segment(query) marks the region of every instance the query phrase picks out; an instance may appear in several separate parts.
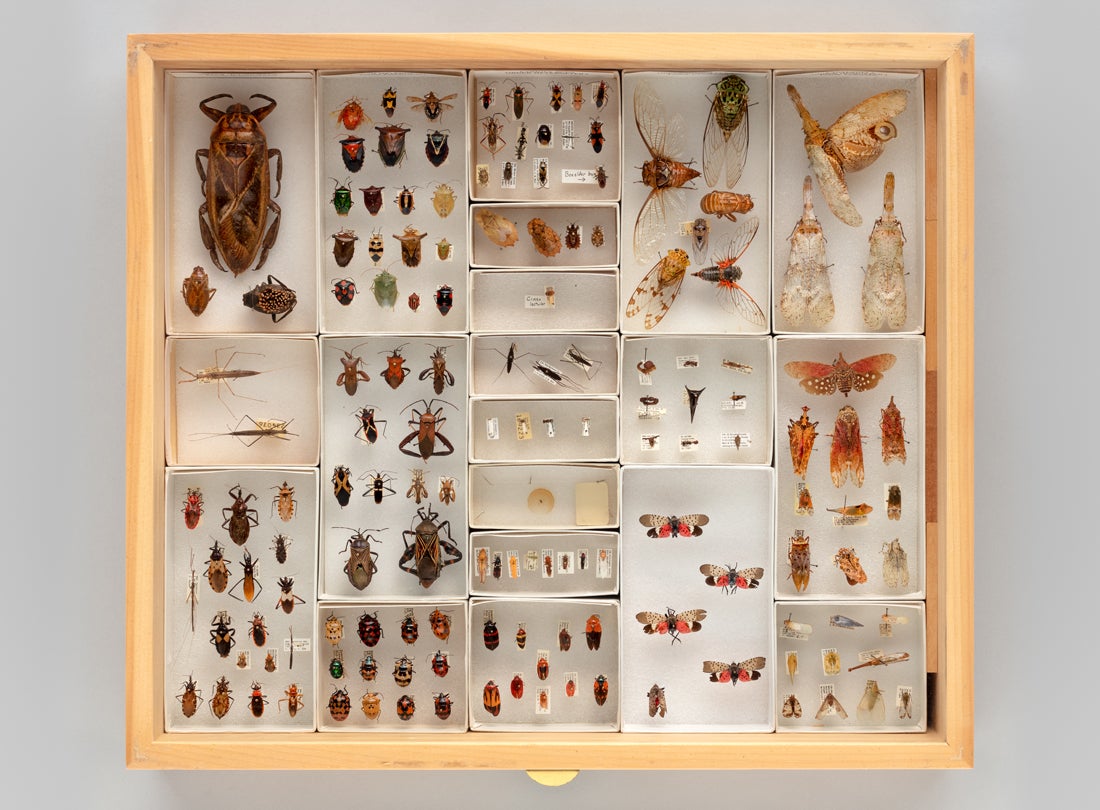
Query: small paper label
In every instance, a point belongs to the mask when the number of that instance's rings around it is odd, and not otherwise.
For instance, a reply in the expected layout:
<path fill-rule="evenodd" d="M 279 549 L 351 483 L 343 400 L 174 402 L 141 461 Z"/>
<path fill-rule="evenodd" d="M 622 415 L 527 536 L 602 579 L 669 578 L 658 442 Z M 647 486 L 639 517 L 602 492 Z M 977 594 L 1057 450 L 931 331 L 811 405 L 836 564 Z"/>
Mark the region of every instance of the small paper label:
<path fill-rule="evenodd" d="M 547 309 L 553 306 L 545 294 L 529 294 L 524 296 L 524 307 L 527 309 Z"/>
<path fill-rule="evenodd" d="M 681 435 L 679 440 L 680 452 L 693 452 L 698 450 L 700 445 L 699 439 L 696 436 L 688 434 L 689 435 Z"/>
<path fill-rule="evenodd" d="M 516 438 L 520 441 L 530 440 L 532 438 L 531 421 L 530 413 L 523 412 L 515 414 L 515 420 Z"/>
<path fill-rule="evenodd" d="M 524 560 L 524 569 L 531 572 L 537 571 L 539 567 L 539 555 L 537 551 L 533 550 L 526 551 L 526 554 Z"/>
<path fill-rule="evenodd" d="M 883 652 L 879 649 L 876 650 L 864 651 L 858 653 L 857 657 L 860 663 L 866 663 L 875 660 L 881 660 L 883 656 Z"/>
<path fill-rule="evenodd" d="M 597 174 L 596 170 L 582 169 L 563 169 L 561 172 L 561 182 L 564 184 L 598 184 Z"/>
<path fill-rule="evenodd" d="M 593 482 L 580 482 L 575 485 L 575 519 L 578 526 L 607 525 L 610 521 L 610 512 L 609 489 L 606 481 L 597 481 Z"/>
<path fill-rule="evenodd" d="M 582 417 L 581 424 L 582 422 L 581 437 L 590 437 L 590 421 L 591 421 L 589 417 Z"/>
<path fill-rule="evenodd" d="M 295 652 L 311 652 L 311 640 L 308 638 L 297 638 L 293 640 L 293 648 L 291 645 L 291 641 L 289 638 L 283 640 L 283 652 L 290 652 L 292 648 Z"/>
<path fill-rule="evenodd" d="M 613 568 L 613 549 L 607 548 L 602 548 L 598 550 L 596 576 L 599 579 L 608 579 L 612 578 Z"/>
<path fill-rule="evenodd" d="M 568 151 L 572 150 L 576 147 L 574 143 L 575 137 L 574 121 L 571 119 L 566 119 L 561 121 L 562 129 L 562 151 Z"/>
<path fill-rule="evenodd" d="M 732 398 L 720 400 L 720 409 L 723 411 L 742 411 L 747 409 L 747 396 L 743 395 L 734 395 Z"/>
<path fill-rule="evenodd" d="M 660 434 L 641 434 L 641 449 L 643 452 L 654 451 L 658 451 L 660 448 Z"/>
<path fill-rule="evenodd" d="M 499 440 L 500 436 L 499 429 L 499 422 L 497 417 L 486 418 L 486 434 L 488 440 Z"/>
<path fill-rule="evenodd" d="M 841 527 L 863 525 L 867 524 L 869 519 L 867 515 L 846 515 L 834 514 L 832 517 L 832 523 L 834 527 Z"/>
<path fill-rule="evenodd" d="M 751 446 L 751 438 L 749 433 L 743 432 L 722 432 L 720 435 L 720 445 L 723 449 L 727 449 L 731 448 L 738 449 L 746 448 Z"/>
<path fill-rule="evenodd" d="M 502 170 L 501 183 L 502 188 L 512 189 L 516 188 L 518 168 L 518 166 L 510 161 L 506 161 Z"/>
<path fill-rule="evenodd" d="M 879 631 L 880 637 L 887 638 L 892 638 L 893 634 L 893 624 L 888 622 L 881 622 L 879 625 Z"/>
<path fill-rule="evenodd" d="M 693 237 L 694 220 L 689 221 L 683 221 L 679 223 L 678 230 L 680 236 L 685 237 Z"/>
<path fill-rule="evenodd" d="M 698 355 L 676 356 L 676 368 L 679 370 L 699 367 L 700 360 Z"/>
<path fill-rule="evenodd" d="M 638 384 L 641 386 L 652 386 L 653 384 L 652 375 L 640 372 L 638 374 Z"/>

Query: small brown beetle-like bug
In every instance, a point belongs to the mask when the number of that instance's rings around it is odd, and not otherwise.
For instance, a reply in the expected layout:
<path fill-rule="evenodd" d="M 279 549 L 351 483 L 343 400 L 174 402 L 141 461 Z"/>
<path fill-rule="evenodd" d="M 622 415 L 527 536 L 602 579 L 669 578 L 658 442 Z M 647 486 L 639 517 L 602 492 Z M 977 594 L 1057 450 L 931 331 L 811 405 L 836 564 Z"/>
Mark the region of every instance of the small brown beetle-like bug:
<path fill-rule="evenodd" d="M 214 695 L 209 703 L 212 712 L 217 719 L 222 719 L 228 712 L 234 700 L 232 697 L 229 682 L 227 678 L 223 676 L 214 685 Z"/>
<path fill-rule="evenodd" d="M 229 579 L 228 564 L 224 559 L 222 550 L 216 539 L 214 546 L 210 548 L 210 556 L 206 573 L 210 586 L 215 593 L 221 593 L 225 591 Z"/>
<path fill-rule="evenodd" d="M 579 249 L 581 242 L 580 228 L 576 223 L 567 224 L 565 239 L 565 244 L 568 249 Z"/>
<path fill-rule="evenodd" d="M 380 716 L 381 710 L 382 694 L 375 692 L 368 692 L 364 694 L 361 703 L 361 707 L 364 714 L 368 719 L 376 719 Z"/>
<path fill-rule="evenodd" d="M 202 266 L 196 266 L 189 277 L 183 279 L 182 295 L 187 306 L 196 317 L 202 315 L 216 292 L 216 288 L 210 287 L 209 278 Z"/>
<path fill-rule="evenodd" d="M 605 239 L 602 226 L 598 225 L 593 225 L 591 233 L 591 243 L 593 246 L 598 248 L 603 246 L 605 242 Z"/>
<path fill-rule="evenodd" d="M 231 506 L 222 509 L 223 519 L 222 528 L 227 530 L 232 541 L 238 545 L 244 545 L 249 537 L 250 527 L 259 525 L 257 510 L 248 507 L 247 503 L 256 497 L 252 492 L 245 496 L 239 484 L 229 490 L 228 494 L 233 500 Z"/>
<path fill-rule="evenodd" d="M 242 299 L 244 306 L 262 314 L 270 315 L 273 322 L 277 323 L 282 320 L 293 311 L 297 302 L 296 292 L 275 277 L 269 274 L 266 282 L 259 284 L 243 294 Z"/>
<path fill-rule="evenodd" d="M 346 267 L 351 261 L 354 255 L 355 243 L 358 239 L 353 229 L 343 229 L 332 235 L 334 241 L 333 250 L 333 255 L 336 262 L 339 267 Z"/>
<path fill-rule="evenodd" d="M 191 718 L 196 712 L 198 707 L 202 701 L 201 695 L 197 689 L 197 685 L 192 676 L 183 685 L 183 692 L 175 697 L 180 701 L 182 714 L 186 717 Z"/>

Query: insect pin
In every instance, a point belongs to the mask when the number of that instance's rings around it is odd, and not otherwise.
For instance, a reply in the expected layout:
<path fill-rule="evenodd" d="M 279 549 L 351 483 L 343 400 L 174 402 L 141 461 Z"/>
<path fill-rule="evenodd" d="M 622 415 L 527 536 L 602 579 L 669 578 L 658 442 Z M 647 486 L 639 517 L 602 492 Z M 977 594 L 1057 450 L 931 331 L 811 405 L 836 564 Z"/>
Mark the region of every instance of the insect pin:
<path fill-rule="evenodd" d="M 643 514 L 638 518 L 641 525 L 649 527 L 647 534 L 651 538 L 689 537 L 697 537 L 703 534 L 703 527 L 709 523 L 709 517 L 704 514 L 689 514 L 681 516 L 669 516 L 654 514 Z"/>
<path fill-rule="evenodd" d="M 735 686 L 740 682 L 746 682 L 758 680 L 763 676 L 760 670 L 764 668 L 766 661 L 765 657 L 759 656 L 735 663 L 728 663 L 710 660 L 704 661 L 702 665 L 702 672 L 710 674 L 709 681 L 720 683 L 730 683 Z"/>
<path fill-rule="evenodd" d="M 669 607 L 664 614 L 650 611 L 643 611 L 636 614 L 636 618 L 643 626 L 643 631 L 647 634 L 668 634 L 672 642 L 682 641 L 679 636 L 701 630 L 702 622 L 707 616 L 707 610 L 699 609 L 677 612 Z"/>
<path fill-rule="evenodd" d="M 706 585 L 722 588 L 722 593 L 734 593 L 740 589 L 754 589 L 758 587 L 764 574 L 764 569 L 760 567 L 737 569 L 736 564 L 730 566 L 707 564 L 702 564 L 699 569 L 705 576 Z"/>

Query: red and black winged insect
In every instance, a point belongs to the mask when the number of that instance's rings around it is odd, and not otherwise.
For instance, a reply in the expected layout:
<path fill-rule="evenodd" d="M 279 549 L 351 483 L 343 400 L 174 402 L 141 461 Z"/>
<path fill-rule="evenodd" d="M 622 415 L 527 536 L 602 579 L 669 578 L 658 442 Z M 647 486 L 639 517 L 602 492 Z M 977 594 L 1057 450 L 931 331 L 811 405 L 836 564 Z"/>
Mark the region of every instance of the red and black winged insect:
<path fill-rule="evenodd" d="M 697 537 L 703 534 L 702 527 L 709 522 L 709 517 L 704 514 L 690 514 L 679 516 L 669 516 L 654 514 L 644 514 L 639 517 L 640 524 L 648 527 L 647 536 L 654 538 L 685 537 Z"/>
<path fill-rule="evenodd" d="M 762 674 L 759 670 L 764 669 L 766 661 L 765 657 L 759 656 L 736 663 L 727 663 L 709 660 L 703 662 L 702 668 L 704 673 L 709 673 L 711 682 L 724 683 L 728 682 L 735 686 L 739 682 L 755 681 L 761 678 Z"/>
<path fill-rule="evenodd" d="M 676 612 L 672 608 L 668 608 L 665 613 L 643 611 L 636 614 L 636 618 L 643 626 L 643 631 L 647 634 L 668 634 L 673 643 L 679 640 L 680 635 L 701 631 L 702 622 L 707 616 L 706 610 L 698 609 Z"/>
<path fill-rule="evenodd" d="M 794 361 L 786 363 L 784 367 L 787 374 L 799 380 L 802 388 L 809 393 L 819 395 L 830 395 L 838 391 L 847 397 L 851 389 L 860 392 L 874 388 L 896 361 L 896 355 L 889 353 L 866 356 L 849 364 L 840 353 L 832 365 L 811 361 Z"/>
<path fill-rule="evenodd" d="M 758 587 L 764 574 L 764 569 L 760 567 L 738 569 L 736 563 L 732 566 L 702 564 L 699 569 L 706 577 L 705 581 L 708 586 L 721 587 L 724 593 L 733 593 L 740 589 L 754 589 Z"/>

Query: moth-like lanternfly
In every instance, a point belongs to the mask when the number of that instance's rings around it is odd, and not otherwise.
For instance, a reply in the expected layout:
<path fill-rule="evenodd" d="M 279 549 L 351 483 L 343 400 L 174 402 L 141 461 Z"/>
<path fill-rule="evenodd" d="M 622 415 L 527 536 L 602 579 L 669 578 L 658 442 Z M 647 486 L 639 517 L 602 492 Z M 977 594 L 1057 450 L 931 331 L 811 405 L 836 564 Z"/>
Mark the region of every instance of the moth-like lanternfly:
<path fill-rule="evenodd" d="M 820 224 L 814 212 L 812 198 L 812 182 L 810 176 L 804 178 L 804 210 L 802 218 L 797 222 L 788 240 L 790 244 L 790 253 L 779 304 L 781 312 L 790 324 L 799 326 L 807 316 L 811 324 L 822 328 L 834 318 L 835 308 L 826 261 L 825 238 Z"/>
<path fill-rule="evenodd" d="M 790 376 L 800 380 L 801 387 L 809 393 L 819 395 L 830 395 L 838 391 L 847 396 L 851 389 L 860 392 L 874 388 L 883 377 L 884 372 L 892 368 L 897 359 L 895 355 L 888 353 L 867 356 L 850 364 L 844 360 L 842 353 L 832 365 L 810 361 L 792 361 L 785 364 L 784 369 Z"/>
<path fill-rule="evenodd" d="M 852 406 L 846 405 L 840 409 L 835 425 L 830 455 L 830 468 L 832 481 L 839 489 L 849 476 L 857 486 L 862 486 L 864 479 L 864 468 L 860 429 L 858 414 Z"/>
<path fill-rule="evenodd" d="M 646 534 L 650 537 L 655 538 L 684 537 L 697 537 L 702 535 L 703 531 L 702 527 L 709 522 L 709 517 L 704 514 L 691 514 L 680 516 L 669 516 L 653 514 L 644 514 L 639 517 L 639 522 L 644 526 L 650 527 Z"/>
<path fill-rule="evenodd" d="M 729 566 L 709 564 L 702 564 L 699 569 L 706 577 L 705 581 L 707 585 L 722 588 L 723 593 L 733 593 L 740 589 L 753 589 L 758 587 L 764 574 L 764 569 L 760 567 L 737 569 L 737 565 Z"/>
<path fill-rule="evenodd" d="M 728 663 L 709 660 L 703 662 L 702 669 L 704 673 L 709 673 L 711 682 L 724 683 L 730 683 L 735 686 L 739 682 L 755 681 L 762 677 L 760 670 L 764 668 L 766 663 L 765 657 L 759 656 L 735 663 Z"/>
<path fill-rule="evenodd" d="M 788 718 L 801 718 L 802 714 L 802 709 L 800 703 L 794 694 L 790 694 L 784 700 L 781 712 L 783 717 Z"/>
<path fill-rule="evenodd" d="M 906 322 L 907 306 L 903 253 L 904 235 L 901 224 L 894 215 L 894 174 L 887 172 L 884 182 L 883 214 L 876 221 L 869 239 L 870 251 L 862 289 L 863 320 L 870 329 L 878 329 L 885 323 L 892 329 L 901 329 Z"/>
<path fill-rule="evenodd" d="M 881 412 L 880 427 L 882 431 L 882 458 L 884 464 L 888 464 L 897 458 L 904 464 L 906 460 L 906 453 L 904 433 L 904 419 L 894 401 L 895 397 L 891 396 L 890 402 Z"/>
<path fill-rule="evenodd" d="M 700 631 L 702 626 L 701 622 L 707 617 L 707 610 L 699 609 L 676 612 L 672 608 L 668 608 L 665 613 L 646 611 L 636 613 L 636 619 L 643 625 L 643 629 L 646 634 L 668 634 L 673 643 L 681 640 L 679 635 Z"/>

